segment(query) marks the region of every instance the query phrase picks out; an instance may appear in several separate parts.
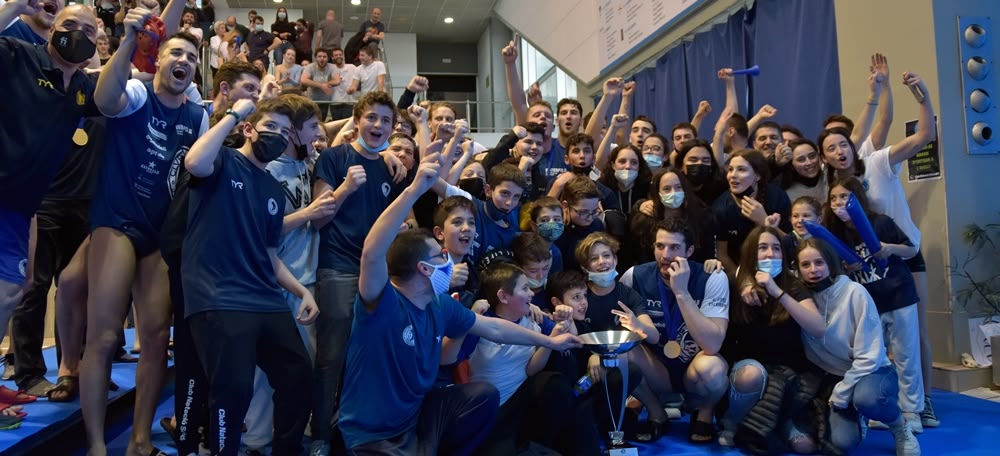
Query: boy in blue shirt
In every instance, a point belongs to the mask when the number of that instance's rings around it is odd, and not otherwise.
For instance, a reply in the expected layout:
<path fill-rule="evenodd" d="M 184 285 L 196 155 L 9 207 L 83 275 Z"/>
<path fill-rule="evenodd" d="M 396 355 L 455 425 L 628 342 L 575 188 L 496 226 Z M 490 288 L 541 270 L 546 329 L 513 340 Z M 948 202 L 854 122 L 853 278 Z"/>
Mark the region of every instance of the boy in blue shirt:
<path fill-rule="evenodd" d="M 492 424 L 498 405 L 498 391 L 486 383 L 470 383 L 431 390 L 439 367 L 442 362 L 441 341 L 443 337 L 459 338 L 468 333 L 506 344 L 537 345 L 560 351 L 581 344 L 576 336 L 565 334 L 550 338 L 501 319 L 491 319 L 476 315 L 445 294 L 451 280 L 453 261 L 426 230 L 398 231 L 414 202 L 438 181 L 440 154 L 432 153 L 424 156 L 413 181 L 377 220 L 365 240 L 360 268 L 359 292 L 354 304 L 354 320 L 348 348 L 343 392 L 340 407 L 340 427 L 348 448 L 357 453 L 428 454 L 468 454 L 474 450 Z M 437 142 L 428 148 L 440 148 L 442 143 Z"/>
<path fill-rule="evenodd" d="M 227 116 L 195 143 L 184 159 L 185 168 L 191 173 L 189 218 L 182 263 L 186 318 L 209 381 L 209 415 L 220 419 L 210 421 L 208 432 L 209 446 L 214 455 L 237 455 L 242 424 L 252 395 L 254 366 L 260 365 L 274 389 L 274 454 L 292 455 L 302 453 L 302 437 L 309 415 L 309 390 L 301 389 L 301 379 L 311 377 L 311 363 L 294 323 L 310 324 L 319 312 L 311 294 L 286 267 L 277 254 L 284 217 L 279 201 L 285 201 L 283 188 L 266 170 L 266 165 L 284 153 L 292 133 L 292 109 L 282 101 L 269 100 L 261 103 L 256 114 L 251 100 L 240 100 L 227 112 Z M 239 150 L 221 146 L 236 122 L 245 117 L 247 121 L 241 129 L 247 140 Z M 279 285 L 302 301 L 293 319 Z"/>
<path fill-rule="evenodd" d="M 346 348 L 351 329 L 352 303 L 357 291 L 363 242 L 377 218 L 396 197 L 402 188 L 380 154 L 389 147 L 388 141 L 396 122 L 396 107 L 388 93 L 377 91 L 364 95 L 354 106 L 354 121 L 359 134 L 355 141 L 322 151 L 315 167 L 314 195 L 322 195 L 331 189 L 338 208 L 335 214 L 313 220 L 312 225 L 320 232 L 316 294 L 321 313 L 316 325 L 317 340 L 312 427 L 313 447 L 321 447 L 327 442 L 335 446 L 340 446 L 332 431 Z"/>

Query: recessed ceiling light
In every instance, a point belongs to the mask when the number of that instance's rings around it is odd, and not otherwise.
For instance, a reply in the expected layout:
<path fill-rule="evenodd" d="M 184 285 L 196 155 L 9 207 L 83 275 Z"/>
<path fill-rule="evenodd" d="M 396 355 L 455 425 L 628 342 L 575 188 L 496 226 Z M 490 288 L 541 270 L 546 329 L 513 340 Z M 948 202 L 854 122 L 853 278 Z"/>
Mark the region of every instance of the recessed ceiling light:
<path fill-rule="evenodd" d="M 454 19 L 451 17 L 446 17 L 445 19 L 444 17 L 444 22 L 448 24 L 450 24 L 454 22 Z"/>
<path fill-rule="evenodd" d="M 351 0 L 351 4 L 357 6 L 361 4 L 361 0 Z"/>
<path fill-rule="evenodd" d="M 275 4 L 276 3 L 282 3 L 283 0 L 273 0 Z"/>

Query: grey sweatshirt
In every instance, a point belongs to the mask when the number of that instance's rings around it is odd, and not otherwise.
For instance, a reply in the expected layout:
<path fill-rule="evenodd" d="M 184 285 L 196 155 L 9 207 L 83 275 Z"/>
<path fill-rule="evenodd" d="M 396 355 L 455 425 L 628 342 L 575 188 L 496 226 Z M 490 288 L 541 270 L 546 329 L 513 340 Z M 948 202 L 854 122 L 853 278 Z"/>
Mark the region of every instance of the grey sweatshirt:
<path fill-rule="evenodd" d="M 850 280 L 843 274 L 835 279 L 834 284 L 814 297 L 819 313 L 824 316 L 827 328 L 823 337 L 815 338 L 802 331 L 802 337 L 807 358 L 825 371 L 844 378 L 834 388 L 830 400 L 835 407 L 846 408 L 851 404 L 854 387 L 861 378 L 885 366 L 891 365 L 884 347 L 881 322 L 873 300 L 863 286 Z"/>

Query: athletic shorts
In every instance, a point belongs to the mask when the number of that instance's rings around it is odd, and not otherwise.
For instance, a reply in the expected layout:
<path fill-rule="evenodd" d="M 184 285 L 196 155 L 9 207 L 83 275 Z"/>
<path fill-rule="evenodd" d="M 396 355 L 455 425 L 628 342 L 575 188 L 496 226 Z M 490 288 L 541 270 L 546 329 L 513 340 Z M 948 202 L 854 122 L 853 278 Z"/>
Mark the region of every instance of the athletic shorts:
<path fill-rule="evenodd" d="M 21 213 L 0 209 L 0 280 L 19 285 L 24 283 L 26 276 L 26 271 L 28 260 L 28 249 L 30 229 L 30 218 L 26 217 Z"/>
<path fill-rule="evenodd" d="M 159 250 L 159 241 L 158 234 L 153 230 L 143 228 L 137 224 L 125 222 L 115 224 L 111 223 L 99 223 L 93 224 L 92 232 L 101 227 L 110 228 L 122 233 L 131 241 L 134 249 L 136 260 L 140 259 Z"/>

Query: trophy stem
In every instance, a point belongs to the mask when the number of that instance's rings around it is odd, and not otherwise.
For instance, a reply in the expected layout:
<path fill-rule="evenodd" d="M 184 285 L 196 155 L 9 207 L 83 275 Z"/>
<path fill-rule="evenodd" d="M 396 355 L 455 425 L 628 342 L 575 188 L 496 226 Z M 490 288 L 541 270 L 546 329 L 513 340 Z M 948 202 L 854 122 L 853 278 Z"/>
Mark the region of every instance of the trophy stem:
<path fill-rule="evenodd" d="M 605 367 L 602 382 L 604 386 L 613 428 L 609 433 L 612 446 L 619 446 L 624 445 L 624 433 L 621 429 L 623 422 L 627 399 L 628 377 L 628 368 L 623 369 L 620 365 L 618 358 L 604 358 L 603 363 Z M 614 407 L 612 405 L 608 387 L 607 376 L 608 370 L 612 368 L 617 368 L 621 374 L 622 378 L 622 389 L 620 409 L 616 419 Z"/>

